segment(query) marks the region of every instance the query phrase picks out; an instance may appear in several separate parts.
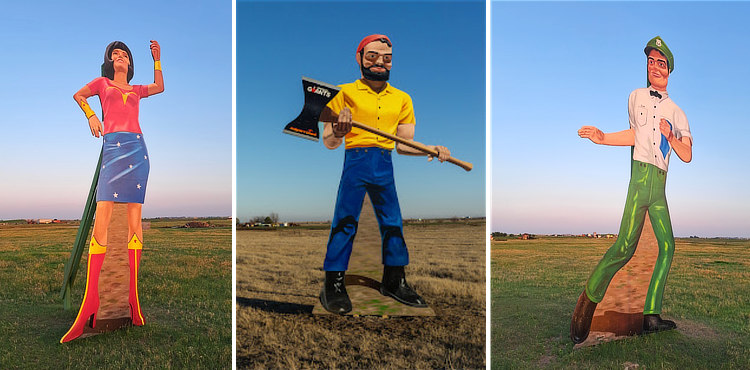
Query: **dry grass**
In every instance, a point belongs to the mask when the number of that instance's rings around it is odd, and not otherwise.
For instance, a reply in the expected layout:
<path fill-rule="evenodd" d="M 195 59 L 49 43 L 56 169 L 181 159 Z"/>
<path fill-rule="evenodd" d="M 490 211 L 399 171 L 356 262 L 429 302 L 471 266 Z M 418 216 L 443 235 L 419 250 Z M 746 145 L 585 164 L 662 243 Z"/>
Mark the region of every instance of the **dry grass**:
<path fill-rule="evenodd" d="M 405 317 L 401 318 L 322 316 L 311 315 L 324 277 L 322 266 L 328 230 L 280 230 L 265 232 L 237 231 L 237 367 L 279 368 L 485 368 L 485 225 L 484 220 L 460 223 L 406 226 L 405 233 L 412 263 L 407 268 L 408 280 L 425 298 L 436 312 L 437 317 Z"/>

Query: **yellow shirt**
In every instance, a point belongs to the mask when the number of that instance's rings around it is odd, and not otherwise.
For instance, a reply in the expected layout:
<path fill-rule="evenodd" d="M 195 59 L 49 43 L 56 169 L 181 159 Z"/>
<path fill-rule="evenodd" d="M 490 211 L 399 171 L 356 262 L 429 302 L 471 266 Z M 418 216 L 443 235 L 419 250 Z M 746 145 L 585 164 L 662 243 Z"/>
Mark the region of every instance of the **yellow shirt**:
<path fill-rule="evenodd" d="M 336 115 L 345 107 L 349 107 L 352 113 L 352 120 L 375 127 L 382 131 L 396 135 L 398 124 L 415 124 L 412 101 L 408 94 L 387 84 L 386 88 L 379 93 L 374 92 L 371 88 L 359 80 L 352 83 L 340 85 L 341 90 L 327 105 Z M 391 150 L 395 148 L 395 142 L 391 140 L 357 128 L 353 128 L 345 137 L 345 145 L 346 149 L 357 147 L 379 147 Z"/>

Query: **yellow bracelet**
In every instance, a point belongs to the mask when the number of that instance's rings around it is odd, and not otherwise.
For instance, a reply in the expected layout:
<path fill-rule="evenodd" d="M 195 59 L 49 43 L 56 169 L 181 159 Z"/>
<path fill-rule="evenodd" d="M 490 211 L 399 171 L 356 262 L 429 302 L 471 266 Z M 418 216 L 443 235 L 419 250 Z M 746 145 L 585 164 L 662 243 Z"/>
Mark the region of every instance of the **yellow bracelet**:
<path fill-rule="evenodd" d="M 95 115 L 95 113 L 90 107 L 85 99 L 80 99 L 79 104 L 81 108 L 85 114 L 87 119 Z"/>
<path fill-rule="evenodd" d="M 161 71 L 162 69 L 161 70 L 161 65 L 160 60 L 156 60 L 158 61 L 154 61 L 154 69 L 157 70 Z"/>

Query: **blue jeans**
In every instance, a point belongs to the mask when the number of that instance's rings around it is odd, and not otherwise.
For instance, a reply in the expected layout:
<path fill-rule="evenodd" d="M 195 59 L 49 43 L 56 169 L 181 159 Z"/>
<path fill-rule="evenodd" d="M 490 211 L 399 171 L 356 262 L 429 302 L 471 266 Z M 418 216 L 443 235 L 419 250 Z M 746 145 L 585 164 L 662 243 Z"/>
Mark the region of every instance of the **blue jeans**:
<path fill-rule="evenodd" d="M 346 150 L 344 166 L 339 188 L 324 264 L 324 271 L 343 271 L 347 270 L 365 194 L 369 194 L 379 225 L 382 241 L 382 261 L 385 266 L 404 266 L 408 264 L 408 253 L 403 235 L 403 224 L 393 176 L 393 170 L 390 150 L 374 147 L 366 148 L 354 148 Z"/>

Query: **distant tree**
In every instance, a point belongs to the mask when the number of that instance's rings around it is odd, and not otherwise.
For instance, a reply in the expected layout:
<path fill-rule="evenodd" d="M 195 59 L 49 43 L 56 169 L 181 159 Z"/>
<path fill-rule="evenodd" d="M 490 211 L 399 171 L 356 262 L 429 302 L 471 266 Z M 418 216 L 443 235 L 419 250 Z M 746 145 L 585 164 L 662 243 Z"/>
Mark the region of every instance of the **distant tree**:
<path fill-rule="evenodd" d="M 272 224 L 273 222 L 274 221 L 270 218 L 272 217 L 267 216 L 263 221 L 264 224 Z"/>
<path fill-rule="evenodd" d="M 273 212 L 268 216 L 271 219 L 274 224 L 278 223 L 279 221 L 279 215 L 277 213 Z"/>

